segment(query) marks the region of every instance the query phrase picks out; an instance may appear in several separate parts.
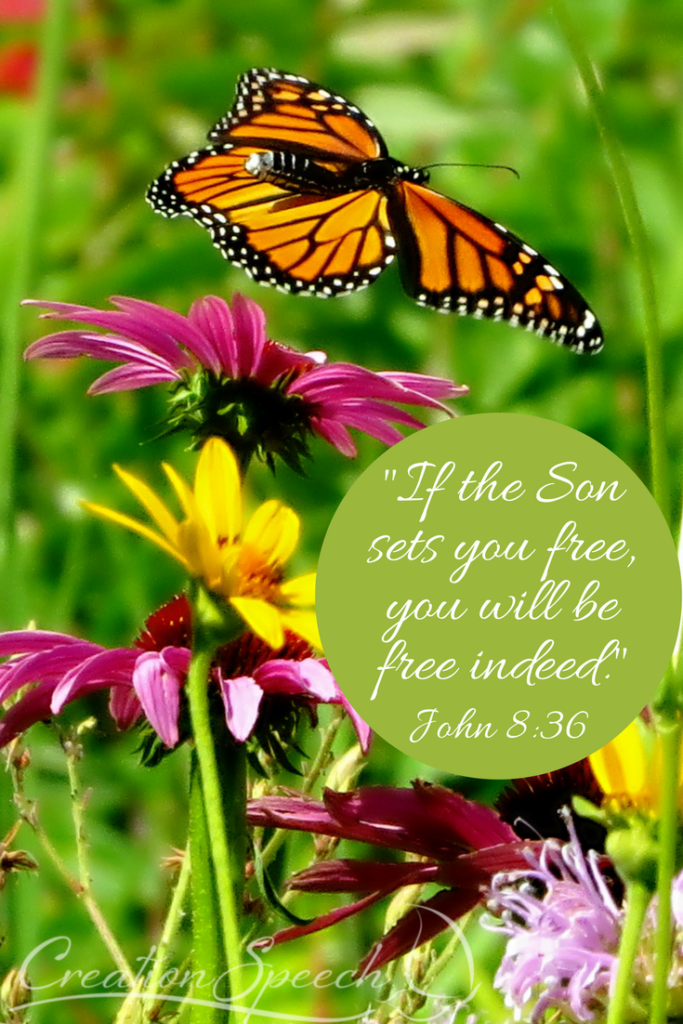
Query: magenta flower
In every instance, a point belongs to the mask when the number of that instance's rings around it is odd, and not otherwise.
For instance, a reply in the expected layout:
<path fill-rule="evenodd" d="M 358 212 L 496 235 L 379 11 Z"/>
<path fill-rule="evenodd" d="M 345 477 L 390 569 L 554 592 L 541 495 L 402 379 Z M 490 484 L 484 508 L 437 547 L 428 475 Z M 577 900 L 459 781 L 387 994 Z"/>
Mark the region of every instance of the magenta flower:
<path fill-rule="evenodd" d="M 6 710 L 0 724 L 0 746 L 4 746 L 34 723 L 60 713 L 66 704 L 100 688 L 110 690 L 110 710 L 120 730 L 128 728 L 144 715 L 167 749 L 175 747 L 185 736 L 181 734 L 183 690 L 191 656 L 191 612 L 185 596 L 177 597 L 147 619 L 145 630 L 132 647 L 111 649 L 64 634 L 45 631 L 19 631 L 0 634 L 0 656 L 12 658 L 0 666 L 0 703 L 5 702 L 27 684 L 36 684 Z M 364 751 L 368 749 L 371 731 L 344 698 L 325 661 L 314 658 L 306 642 L 288 632 L 284 646 L 276 651 L 248 632 L 219 650 L 210 672 L 221 700 L 228 729 L 236 741 L 243 742 L 259 730 L 262 719 L 270 725 L 279 714 L 291 712 L 293 704 L 312 712 L 319 703 L 341 704 L 350 715 Z"/>
<path fill-rule="evenodd" d="M 212 435 L 222 436 L 242 455 L 256 452 L 270 461 L 276 453 L 295 466 L 306 453 L 307 435 L 316 433 L 349 457 L 357 453 L 349 428 L 360 430 L 391 446 L 403 437 L 396 424 L 417 429 L 424 425 L 399 405 L 414 405 L 448 411 L 439 400 L 464 395 L 469 390 L 442 378 L 402 372 L 374 372 L 350 363 L 327 363 L 324 352 L 301 353 L 266 338 L 264 311 L 254 302 L 235 294 L 231 309 L 225 301 L 212 295 L 194 302 L 187 317 L 152 303 L 125 297 L 111 299 L 117 309 L 104 311 L 69 303 L 27 301 L 49 311 L 43 317 L 81 322 L 106 332 L 78 329 L 51 334 L 28 346 L 26 358 L 72 358 L 85 355 L 122 364 L 98 377 L 88 392 L 92 394 L 135 389 L 163 382 L 173 384 L 169 430 L 189 428 L 199 440 Z"/>
<path fill-rule="evenodd" d="M 246 819 L 254 826 L 292 829 L 374 844 L 422 856 L 422 861 L 396 862 L 340 859 L 320 862 L 290 878 L 287 887 L 308 892 L 365 894 L 360 900 L 320 916 L 311 923 L 284 929 L 274 936 L 275 944 L 323 929 L 365 909 L 404 886 L 431 882 L 444 887 L 435 895 L 411 908 L 360 962 L 358 973 L 377 968 L 428 941 L 483 900 L 483 891 L 497 872 L 529 866 L 525 854 L 539 844 L 519 840 L 510 826 L 501 821 L 497 813 L 443 787 L 419 781 L 410 789 L 372 786 L 347 793 L 325 790 L 324 804 L 303 796 L 267 797 L 249 802 Z"/>

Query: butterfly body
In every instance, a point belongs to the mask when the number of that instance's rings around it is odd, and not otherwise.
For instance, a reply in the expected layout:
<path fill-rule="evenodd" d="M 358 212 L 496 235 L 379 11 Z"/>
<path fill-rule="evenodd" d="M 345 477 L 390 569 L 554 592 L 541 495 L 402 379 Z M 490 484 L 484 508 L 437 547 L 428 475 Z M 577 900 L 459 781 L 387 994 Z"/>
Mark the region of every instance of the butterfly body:
<path fill-rule="evenodd" d="M 316 163 L 309 158 L 298 154 L 285 151 L 253 152 L 245 162 L 245 170 L 261 181 L 269 182 L 292 192 L 298 191 L 311 195 L 333 195 L 353 191 L 353 184 L 344 180 L 343 176 L 322 165 Z"/>
<path fill-rule="evenodd" d="M 378 189 L 391 198 L 391 186 L 402 179 L 418 183 L 426 183 L 429 179 L 429 172 L 425 169 L 411 168 L 390 157 L 378 157 L 358 164 L 352 163 L 337 172 L 300 154 L 287 151 L 253 152 L 245 161 L 245 169 L 262 181 L 269 181 L 290 190 L 299 190 L 308 194 L 336 195 L 366 189 Z"/>
<path fill-rule="evenodd" d="M 154 209 L 168 216 L 188 214 L 209 230 L 217 249 L 258 281 L 294 293 L 336 297 L 368 286 L 397 256 L 403 287 L 418 303 L 442 311 L 503 320 L 525 327 L 579 352 L 597 352 L 602 346 L 602 335 L 596 318 L 576 289 L 544 257 L 498 223 L 427 187 L 428 172 L 393 159 L 372 122 L 355 105 L 304 78 L 269 69 L 254 69 L 240 78 L 234 107 L 209 133 L 210 146 L 174 163 L 151 185 L 147 196 Z"/>

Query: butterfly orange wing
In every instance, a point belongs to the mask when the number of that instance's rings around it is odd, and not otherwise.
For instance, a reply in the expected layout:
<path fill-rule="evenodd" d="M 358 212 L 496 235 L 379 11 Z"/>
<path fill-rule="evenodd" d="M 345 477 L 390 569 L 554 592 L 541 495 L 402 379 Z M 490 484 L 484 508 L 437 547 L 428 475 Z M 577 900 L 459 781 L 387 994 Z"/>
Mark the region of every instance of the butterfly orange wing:
<path fill-rule="evenodd" d="M 442 311 L 492 318 L 523 326 L 579 352 L 598 352 L 602 346 L 602 334 L 595 316 L 577 290 L 543 256 L 505 228 L 486 217 L 422 185 L 402 180 L 393 186 L 388 209 L 389 221 L 397 240 L 400 269 L 405 290 L 419 303 Z"/>
<path fill-rule="evenodd" d="M 252 69 L 238 79 L 236 98 L 232 110 L 216 124 L 209 134 L 209 140 L 215 143 L 251 144 L 269 149 L 281 149 L 309 156 L 319 161 L 336 161 L 342 166 L 387 155 L 384 142 L 371 121 L 354 105 L 305 78 L 271 69 Z"/>
<path fill-rule="evenodd" d="M 388 226 L 385 195 L 371 188 L 326 196 L 288 189 L 256 178 L 244 168 L 250 155 L 277 149 L 312 157 L 329 171 L 340 174 L 348 166 L 384 154 L 387 150 L 373 125 L 356 107 L 306 79 L 272 70 L 253 70 L 240 78 L 234 108 L 212 129 L 209 138 L 217 144 L 173 163 L 149 188 L 147 198 L 155 209 L 169 217 L 187 213 L 210 231 L 215 245 L 230 261 L 243 267 L 256 281 L 303 294 L 340 295 L 367 286 L 394 258 L 394 244 Z"/>
<path fill-rule="evenodd" d="M 256 150 L 252 145 L 206 150 L 174 163 L 150 188 L 148 196 L 153 206 L 171 216 L 188 213 L 209 230 L 216 246 L 232 262 L 241 266 L 257 281 L 303 294 L 340 295 L 367 286 L 394 258 L 393 242 L 388 226 L 385 195 L 371 189 L 330 196 L 297 194 L 256 178 L 244 170 L 245 159 Z"/>
<path fill-rule="evenodd" d="M 331 197 L 291 195 L 268 204 L 259 204 L 233 211 L 231 231 L 225 231 L 228 258 L 241 264 L 255 279 L 296 292 L 328 296 L 339 295 L 365 287 L 394 259 L 393 240 L 388 230 L 385 196 L 372 190 L 362 190 Z"/>

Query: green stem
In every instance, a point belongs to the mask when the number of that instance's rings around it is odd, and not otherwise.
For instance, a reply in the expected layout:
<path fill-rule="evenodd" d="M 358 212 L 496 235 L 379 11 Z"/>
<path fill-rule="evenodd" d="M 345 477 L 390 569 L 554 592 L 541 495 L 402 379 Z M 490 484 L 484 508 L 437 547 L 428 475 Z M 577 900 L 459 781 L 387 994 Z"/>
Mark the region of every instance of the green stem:
<path fill-rule="evenodd" d="M 241 843 L 241 835 L 231 835 L 232 844 L 228 840 L 219 772 L 211 727 L 208 688 L 209 673 L 213 655 L 213 647 L 196 642 L 188 677 L 187 689 L 192 727 L 200 771 L 201 785 L 219 905 L 224 947 L 229 973 L 231 1000 L 238 999 L 242 991 L 240 916 L 237 902 L 241 891 L 240 864 L 236 855 L 235 842 Z M 236 1022 L 240 1019 L 241 1014 L 235 1005 L 230 1006 Z M 238 755 L 245 756 L 241 747 Z M 242 821 L 239 832 L 245 829 Z"/>
<path fill-rule="evenodd" d="M 188 843 L 169 909 L 156 952 L 155 962 L 147 984 L 147 988 L 150 995 L 156 993 L 163 975 L 168 951 L 181 922 L 191 875 L 191 851 Z M 160 1000 L 145 1009 L 144 1019 L 151 1022 L 160 1020 L 160 1011 L 164 1003 L 163 995 Z"/>
<path fill-rule="evenodd" d="M 662 360 L 654 278 L 648 250 L 646 232 L 629 169 L 622 150 L 610 125 L 602 91 L 593 65 L 584 47 L 582 38 L 564 0 L 551 0 L 551 5 L 579 70 L 598 128 L 622 208 L 624 218 L 633 248 L 643 304 L 649 438 L 653 495 L 670 525 L 670 502 L 665 427 Z M 654 703 L 658 713 L 657 728 L 661 739 L 663 760 L 658 865 L 658 920 L 655 940 L 656 962 L 650 1024 L 663 1024 L 666 1018 L 666 1009 L 671 937 L 671 885 L 676 865 L 678 822 L 678 783 L 682 724 L 677 713 L 679 687 L 675 672 L 670 668 L 665 675 Z M 609 1024 L 620 1020 L 622 1011 L 615 994 L 608 1017 Z M 624 968 L 622 951 L 619 970 L 622 987 L 630 986 L 630 969 Z"/>
<path fill-rule="evenodd" d="M 666 519 L 670 522 L 670 503 L 664 413 L 662 360 L 654 280 L 649 254 L 645 229 L 629 169 L 625 157 L 610 123 L 602 91 L 593 65 L 584 46 L 582 36 L 564 0 L 550 0 L 553 11 L 577 66 L 595 119 L 621 205 L 623 215 L 633 248 L 643 305 L 645 354 L 647 385 L 648 423 L 653 495 Z"/>
<path fill-rule="evenodd" d="M 75 740 L 64 740 L 63 745 L 65 751 L 75 835 L 79 877 L 79 896 L 96 928 L 119 970 L 126 979 L 129 985 L 133 985 L 135 976 L 115 936 L 105 918 L 93 894 L 88 861 L 87 843 L 84 821 L 84 801 L 79 796 L 80 786 L 76 764 L 81 755 L 81 745 Z"/>
<path fill-rule="evenodd" d="M 159 1020 L 165 1000 L 163 994 L 159 993 L 159 999 L 150 999 L 158 990 L 164 971 L 168 950 L 181 922 L 191 875 L 191 862 L 189 844 L 185 852 L 169 909 L 155 955 L 154 965 L 147 980 L 140 978 L 123 1003 L 115 1019 L 113 1024 L 150 1024 Z M 183 973 L 182 967 L 178 973 L 181 977 Z"/>
<path fill-rule="evenodd" d="M 420 982 L 420 987 L 424 990 L 428 992 L 431 986 L 444 968 L 446 967 L 462 943 L 462 935 L 467 927 L 471 915 L 467 914 L 458 920 L 458 930 L 454 930 L 453 934 L 444 948 L 441 952 L 426 970 Z"/>
<path fill-rule="evenodd" d="M 320 745 L 312 762 L 301 788 L 301 792 L 306 795 L 310 794 L 327 765 L 333 743 L 344 719 L 344 712 L 337 708 L 331 720 L 323 732 Z M 286 829 L 277 829 L 262 851 L 261 855 L 263 866 L 267 867 L 272 861 L 287 836 L 292 834 Z"/>
<path fill-rule="evenodd" d="M 222 807 L 231 849 L 231 866 L 224 865 L 222 869 L 230 878 L 236 907 L 241 908 L 243 904 L 246 862 L 247 856 L 246 802 L 247 792 L 247 759 L 244 745 L 225 738 L 224 722 L 221 718 L 219 725 L 221 732 L 220 738 L 214 734 L 214 746 L 216 751 L 219 776 L 222 781 Z"/>
<path fill-rule="evenodd" d="M 660 739 L 662 759 L 662 780 L 659 829 L 657 889 L 658 897 L 658 912 L 654 941 L 655 961 L 650 1018 L 651 1024 L 661 1024 L 665 1021 L 668 996 L 668 978 L 671 954 L 671 895 L 673 878 L 679 862 L 679 778 L 683 724 L 681 717 L 681 700 L 683 692 L 683 624 L 681 622 L 672 659 L 653 706 L 656 728 Z M 683 529 L 682 525 L 678 543 L 679 565 L 683 568 Z"/>
<path fill-rule="evenodd" d="M 385 981 L 383 986 L 380 991 L 377 1001 L 377 1007 L 374 1013 L 374 1019 L 377 1024 L 386 1024 L 390 1017 L 393 1011 L 393 1006 L 390 1002 L 391 993 L 393 988 L 396 973 L 399 965 L 399 961 L 395 959 L 387 964 L 385 968 Z"/>
<path fill-rule="evenodd" d="M 441 953 L 433 959 L 429 965 L 427 958 L 423 958 L 421 971 L 420 968 L 411 979 L 408 974 L 409 967 L 405 968 L 408 987 L 403 990 L 402 997 L 397 1008 L 396 1020 L 414 1020 L 416 1014 L 424 1005 L 431 994 L 431 988 L 440 973 L 449 963 L 462 942 L 462 931 L 456 930 L 453 934 Z M 465 929 L 469 915 L 458 922 Z M 405 959 L 410 962 L 409 957 Z"/>
<path fill-rule="evenodd" d="M 194 980 L 191 996 L 199 1001 L 207 991 L 211 994 L 212 979 L 218 978 L 222 972 L 222 952 L 219 935 L 216 929 L 216 899 L 208 831 L 200 781 L 199 767 L 195 750 L 192 760 L 190 791 L 190 847 L 192 868 L 192 918 L 193 950 L 192 957 Z M 191 1024 L 220 1024 L 221 1011 L 217 1008 L 192 1001 L 190 1009 Z"/>
<path fill-rule="evenodd" d="M 132 986 L 135 976 L 89 887 L 84 888 L 82 882 L 74 878 L 49 838 L 38 818 L 36 804 L 24 793 L 23 774 L 10 758 L 9 762 L 14 792 L 14 799 L 21 817 L 34 832 L 48 857 L 70 891 L 76 895 L 84 906 L 93 924 L 121 973 Z M 76 819 L 80 879 L 87 878 L 87 869 L 83 870 L 85 854 L 80 819 Z M 72 794 L 74 791 L 73 779 L 71 780 Z"/>
<path fill-rule="evenodd" d="M 655 967 L 649 1024 L 664 1024 L 667 1018 L 668 980 L 671 957 L 671 900 L 672 884 L 677 865 L 679 815 L 678 811 L 680 754 L 683 729 L 683 721 L 658 721 L 657 729 L 661 744 L 662 760 L 662 776 L 659 833 L 657 886 L 658 910 L 654 943 L 655 955 Z"/>
<path fill-rule="evenodd" d="M 676 722 L 683 711 L 683 620 L 681 620 L 672 658 L 655 699 L 651 704 L 660 721 Z M 679 526 L 678 547 L 678 556 L 679 570 L 683 576 L 683 520 Z"/>
<path fill-rule="evenodd" d="M 626 898 L 626 912 L 621 939 L 616 982 L 609 1006 L 606 1024 L 624 1024 L 629 1019 L 626 1014 L 631 998 L 634 965 L 645 915 L 651 899 L 651 891 L 639 882 L 632 882 L 627 885 Z"/>
<path fill-rule="evenodd" d="M 0 348 L 0 377 L 3 395 L 0 405 L 0 560 L 7 558 L 11 547 L 15 457 L 16 448 L 15 437 L 18 414 L 21 337 L 20 303 L 30 289 L 40 245 L 40 228 L 50 162 L 48 156 L 63 67 L 69 0 L 50 0 L 42 28 L 39 71 L 35 103 L 25 117 L 26 131 L 16 178 L 17 188 L 11 262 L 9 266 L 7 286 L 1 314 L 3 339 Z"/>
<path fill-rule="evenodd" d="M 345 717 L 344 712 L 341 708 L 336 708 L 333 713 L 332 719 L 323 731 L 320 745 L 308 771 L 301 789 L 303 794 L 309 795 L 323 772 L 327 766 L 333 743 Z"/>

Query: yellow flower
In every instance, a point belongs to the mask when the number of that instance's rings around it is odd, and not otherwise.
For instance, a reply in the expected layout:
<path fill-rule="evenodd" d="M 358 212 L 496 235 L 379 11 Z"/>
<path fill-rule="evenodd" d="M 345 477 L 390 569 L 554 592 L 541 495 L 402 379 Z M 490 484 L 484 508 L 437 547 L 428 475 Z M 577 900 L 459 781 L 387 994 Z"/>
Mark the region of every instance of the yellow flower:
<path fill-rule="evenodd" d="M 178 561 L 190 575 L 203 581 L 207 588 L 223 597 L 241 617 L 250 629 L 274 649 L 284 644 L 284 630 L 290 630 L 315 647 L 321 647 L 314 609 L 315 572 L 284 582 L 284 567 L 297 546 L 300 529 L 299 517 L 292 509 L 275 500 L 267 501 L 259 507 L 244 527 L 242 492 L 238 465 L 232 450 L 221 438 L 212 437 L 203 446 L 197 465 L 193 490 L 169 464 L 161 464 L 183 508 L 184 518 L 179 521 L 165 504 L 145 483 L 116 465 L 115 471 L 144 507 L 157 527 L 158 531 L 130 517 L 98 505 L 86 503 L 90 510 L 127 528 L 152 541 Z"/>
<path fill-rule="evenodd" d="M 653 728 L 647 725 L 643 719 L 638 718 L 613 740 L 604 747 L 589 756 L 590 763 L 597 780 L 609 803 L 616 809 L 633 809 L 655 817 L 659 810 L 659 795 L 661 791 L 661 743 Z M 679 770 L 679 798 L 683 809 L 683 763 Z"/>

